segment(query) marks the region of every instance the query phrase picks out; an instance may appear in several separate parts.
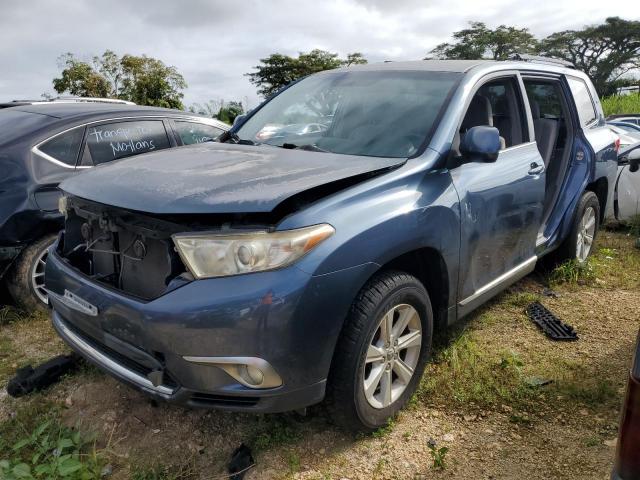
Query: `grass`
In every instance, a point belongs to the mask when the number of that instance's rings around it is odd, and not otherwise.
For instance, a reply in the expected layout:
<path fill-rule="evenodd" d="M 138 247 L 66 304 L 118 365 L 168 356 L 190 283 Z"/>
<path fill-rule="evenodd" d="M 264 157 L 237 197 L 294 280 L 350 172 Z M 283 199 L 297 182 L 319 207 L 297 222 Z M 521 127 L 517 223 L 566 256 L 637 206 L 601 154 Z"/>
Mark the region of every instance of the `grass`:
<path fill-rule="evenodd" d="M 466 330 L 446 348 L 438 353 L 424 378 L 418 395 L 426 401 L 439 401 L 445 404 L 453 403 L 459 406 L 475 405 L 482 408 L 504 404 L 520 405 L 528 403 L 535 395 L 536 389 L 529 385 L 523 371 L 523 362 L 519 355 L 512 350 L 489 351 L 478 344 L 474 337 L 474 332 Z"/>
<path fill-rule="evenodd" d="M 13 376 L 17 368 L 30 364 L 34 366 L 58 354 L 69 352 L 67 348 L 55 333 L 46 314 L 39 312 L 27 313 L 10 306 L 0 307 L 0 388 L 4 388 L 5 383 Z"/>
<path fill-rule="evenodd" d="M 565 381 L 559 381 L 556 387 L 557 391 L 567 396 L 570 400 L 594 407 L 612 402 L 618 398 L 615 386 L 612 382 L 606 379 L 587 379 L 581 378 Z"/>
<path fill-rule="evenodd" d="M 522 282 L 487 305 L 465 322 L 465 326 L 454 330 L 436 343 L 434 360 L 428 367 L 417 394 L 415 403 L 436 405 L 467 410 L 490 409 L 501 406 L 507 406 L 514 410 L 510 418 L 511 423 L 527 426 L 535 420 L 527 412 L 536 412 L 534 406 L 541 400 L 560 396 L 571 402 L 590 406 L 607 405 L 617 398 L 616 384 L 601 371 L 591 371 L 587 374 L 583 358 L 565 355 L 574 348 L 568 344 L 566 349 L 557 344 L 549 343 L 541 336 L 539 345 L 530 344 L 524 337 L 511 337 L 507 332 L 529 328 L 539 334 L 523 314 L 526 306 L 535 301 L 548 302 L 542 294 L 545 284 L 550 284 L 563 298 L 566 293 L 587 285 L 592 288 L 607 288 L 637 290 L 639 286 L 640 256 L 627 235 L 603 230 L 599 238 L 599 248 L 584 266 L 570 261 L 559 266 L 542 278 L 540 284 L 533 279 Z M 557 305 L 551 308 L 562 317 L 564 313 L 569 321 L 573 318 L 573 314 Z M 567 300 L 557 301 L 562 306 Z"/>
<path fill-rule="evenodd" d="M 103 460 L 100 452 L 96 449 L 93 437 L 77 429 L 64 426 L 61 421 L 59 408 L 54 404 L 45 401 L 41 401 L 22 407 L 12 419 L 0 424 L 0 478 L 8 480 L 21 479 L 57 479 L 80 480 L 100 478 L 103 466 Z"/>
<path fill-rule="evenodd" d="M 563 283 L 583 285 L 590 285 L 594 283 L 596 278 L 596 274 L 593 262 L 589 257 L 586 262 L 582 263 L 577 262 L 577 260 L 569 260 L 557 266 L 551 273 L 549 279 L 551 285 L 556 286 Z"/>
<path fill-rule="evenodd" d="M 131 480 L 189 480 L 197 478 L 194 467 L 190 464 L 170 465 L 165 465 L 159 464 L 157 465 L 142 467 L 139 466 L 134 468 L 131 472 L 130 476 Z"/>
<path fill-rule="evenodd" d="M 253 430 L 253 440 L 248 443 L 258 452 L 285 445 L 295 443 L 302 435 L 298 425 L 287 415 L 265 415 L 257 418 L 257 422 Z"/>
<path fill-rule="evenodd" d="M 26 312 L 25 312 L 12 306 L 2 306 L 0 309 L 0 325 L 4 325 L 19 321 L 29 316 Z"/>
<path fill-rule="evenodd" d="M 615 95 L 603 98 L 601 102 L 606 117 L 613 114 L 621 114 L 640 113 L 640 95 L 634 94 L 629 95 Z"/>

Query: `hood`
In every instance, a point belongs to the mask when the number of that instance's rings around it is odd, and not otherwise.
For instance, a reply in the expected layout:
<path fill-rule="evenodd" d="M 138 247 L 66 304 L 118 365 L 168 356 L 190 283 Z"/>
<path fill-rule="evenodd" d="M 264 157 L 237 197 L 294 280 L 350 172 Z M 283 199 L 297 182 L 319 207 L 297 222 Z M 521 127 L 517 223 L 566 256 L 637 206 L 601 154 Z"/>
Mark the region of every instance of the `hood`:
<path fill-rule="evenodd" d="M 400 158 L 367 157 L 287 149 L 263 145 L 253 146 L 215 143 L 208 143 L 193 146 L 176 148 L 133 157 L 96 167 L 62 182 L 61 188 L 69 194 L 100 203 L 136 211 L 159 214 L 238 213 L 269 212 L 286 199 L 301 192 L 337 181 L 403 164 L 407 160 Z"/>

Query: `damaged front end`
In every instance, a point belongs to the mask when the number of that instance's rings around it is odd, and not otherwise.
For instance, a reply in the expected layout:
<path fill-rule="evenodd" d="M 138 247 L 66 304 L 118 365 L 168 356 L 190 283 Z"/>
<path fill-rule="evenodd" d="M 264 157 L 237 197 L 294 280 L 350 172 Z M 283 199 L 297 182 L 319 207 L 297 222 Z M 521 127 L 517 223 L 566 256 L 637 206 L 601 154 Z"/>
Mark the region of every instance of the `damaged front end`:
<path fill-rule="evenodd" d="M 192 232 L 217 230 L 224 232 L 252 229 L 269 229 L 269 225 L 243 223 L 241 219 L 224 218 L 183 215 L 164 219 L 158 217 L 100 204 L 74 197 L 65 197 L 60 206 L 65 216 L 65 229 L 57 248 L 57 253 L 71 266 L 96 282 L 142 300 L 151 300 L 195 279 L 181 260 L 171 236 L 186 231 Z"/>

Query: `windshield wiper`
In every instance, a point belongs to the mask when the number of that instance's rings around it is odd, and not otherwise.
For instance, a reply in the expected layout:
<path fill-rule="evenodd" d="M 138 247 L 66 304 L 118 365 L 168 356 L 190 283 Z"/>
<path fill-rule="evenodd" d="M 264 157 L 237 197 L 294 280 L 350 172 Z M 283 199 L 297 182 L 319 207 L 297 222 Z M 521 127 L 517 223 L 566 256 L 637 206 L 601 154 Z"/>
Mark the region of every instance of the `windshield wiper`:
<path fill-rule="evenodd" d="M 310 151 L 321 152 L 330 153 L 326 150 L 321 148 L 314 144 L 307 144 L 299 145 L 291 143 L 283 143 L 281 147 L 287 149 L 297 149 Z"/>
<path fill-rule="evenodd" d="M 229 143 L 229 139 L 233 141 L 230 143 L 245 145 L 258 145 L 258 143 L 248 139 L 243 139 L 238 136 L 237 133 L 233 132 L 227 132 L 228 136 L 227 139 L 225 139 L 223 143 Z"/>

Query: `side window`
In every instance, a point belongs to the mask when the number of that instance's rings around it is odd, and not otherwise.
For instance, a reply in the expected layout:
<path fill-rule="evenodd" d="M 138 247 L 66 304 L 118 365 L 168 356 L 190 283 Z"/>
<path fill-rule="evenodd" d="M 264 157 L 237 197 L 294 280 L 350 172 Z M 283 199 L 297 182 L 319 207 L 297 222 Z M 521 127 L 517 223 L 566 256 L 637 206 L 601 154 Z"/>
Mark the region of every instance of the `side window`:
<path fill-rule="evenodd" d="M 183 144 L 188 145 L 200 143 L 217 139 L 225 130 L 206 124 L 187 121 L 174 121 L 174 126 Z"/>
<path fill-rule="evenodd" d="M 524 79 L 525 88 L 532 112 L 532 116 L 534 121 L 539 118 L 558 119 L 562 117 L 562 107 L 560 95 L 557 89 L 557 83 Z"/>
<path fill-rule="evenodd" d="M 169 148 L 170 144 L 163 122 L 159 120 L 146 120 L 144 121 L 133 121 L 113 123 L 87 127 L 85 152 L 83 152 L 82 165 L 86 166 L 95 165 L 130 156 L 154 151 Z"/>
<path fill-rule="evenodd" d="M 45 142 L 38 147 L 41 152 L 69 166 L 75 167 L 83 136 L 84 127 L 79 127 L 56 136 Z"/>
<path fill-rule="evenodd" d="M 472 127 L 484 125 L 496 127 L 499 131 L 503 147 L 506 148 L 520 144 L 528 140 L 528 134 L 520 91 L 518 84 L 514 78 L 503 78 L 483 84 L 473 97 L 461 126 L 460 134 L 463 134 Z"/>
<path fill-rule="evenodd" d="M 567 78 L 568 83 L 574 98 L 580 122 L 582 126 L 585 126 L 596 120 L 597 116 L 593 101 L 586 84 L 583 80 L 570 77 Z"/>

